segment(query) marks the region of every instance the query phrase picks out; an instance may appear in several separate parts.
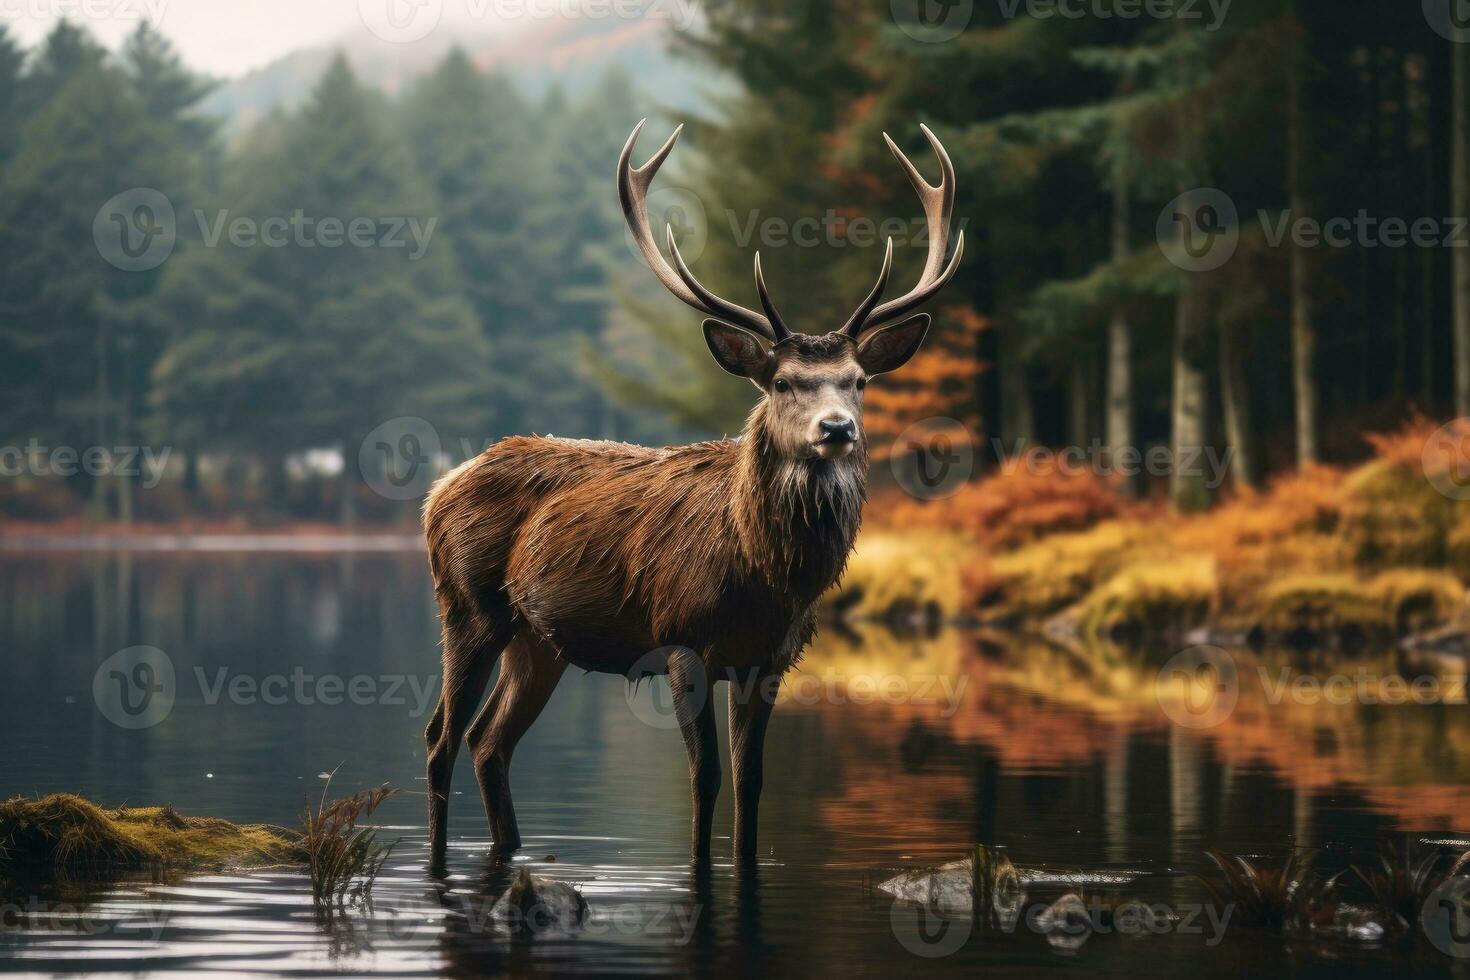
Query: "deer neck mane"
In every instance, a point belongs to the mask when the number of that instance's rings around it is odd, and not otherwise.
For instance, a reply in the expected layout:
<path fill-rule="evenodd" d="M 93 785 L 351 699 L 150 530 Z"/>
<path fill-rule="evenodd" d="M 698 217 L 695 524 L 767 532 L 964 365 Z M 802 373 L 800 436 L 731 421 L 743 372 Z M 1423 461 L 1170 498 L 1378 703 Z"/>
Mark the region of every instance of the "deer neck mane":
<path fill-rule="evenodd" d="M 787 593 L 801 606 L 814 601 L 841 576 L 860 524 L 867 476 L 867 456 L 862 444 L 843 460 L 793 459 L 777 451 L 768 426 L 767 404 L 763 399 L 753 410 L 740 437 L 731 504 L 739 545 L 752 570 L 770 585 Z"/>

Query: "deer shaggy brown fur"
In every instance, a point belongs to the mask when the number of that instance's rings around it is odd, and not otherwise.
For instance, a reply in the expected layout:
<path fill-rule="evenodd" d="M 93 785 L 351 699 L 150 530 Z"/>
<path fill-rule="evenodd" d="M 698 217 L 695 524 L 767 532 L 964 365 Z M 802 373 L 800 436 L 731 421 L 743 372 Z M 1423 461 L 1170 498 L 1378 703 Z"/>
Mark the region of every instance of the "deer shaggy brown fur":
<path fill-rule="evenodd" d="M 937 140 L 925 130 L 945 170 L 945 182 L 930 188 L 902 155 L 931 218 L 930 261 L 918 288 L 882 307 L 876 306 L 891 268 L 891 242 L 878 285 L 841 330 L 818 336 L 791 333 L 771 305 L 757 259 L 756 274 L 765 316 L 713 297 L 688 272 L 669 234 L 672 268 L 653 245 L 642 195 L 673 139 L 639 172 L 628 166 L 636 129 L 619 163 L 619 187 L 630 226 L 659 278 L 682 299 L 715 317 L 703 325 L 711 352 L 726 371 L 747 378 L 763 392 L 739 438 L 657 449 L 607 442 L 531 437 L 508 437 L 437 481 L 423 509 L 429 556 L 443 624 L 443 693 L 427 731 L 431 868 L 445 867 L 449 781 L 461 741 L 470 747 L 497 850 L 520 846 L 507 775 L 514 749 L 546 704 L 567 666 L 633 677 L 666 670 L 690 762 L 693 813 L 690 848 L 696 861 L 708 861 L 713 807 L 721 780 L 713 713 L 713 684 L 728 679 L 736 856 L 754 857 L 764 734 L 780 676 L 795 663 L 814 632 L 814 604 L 840 577 L 859 527 L 868 465 L 861 425 L 862 390 L 869 377 L 897 368 L 915 352 L 927 332 L 928 316 L 907 314 L 955 271 L 963 239 L 949 267 L 943 265 L 953 174 Z M 474 712 L 498 660 L 501 671 L 488 701 Z"/>

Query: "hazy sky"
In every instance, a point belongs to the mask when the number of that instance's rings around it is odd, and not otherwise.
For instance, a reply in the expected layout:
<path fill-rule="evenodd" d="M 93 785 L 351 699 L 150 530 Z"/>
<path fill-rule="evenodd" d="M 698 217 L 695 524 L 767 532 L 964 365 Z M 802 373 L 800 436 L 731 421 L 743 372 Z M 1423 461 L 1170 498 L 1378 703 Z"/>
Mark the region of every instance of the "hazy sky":
<path fill-rule="evenodd" d="M 392 3 L 400 19 L 413 15 L 416 7 L 452 19 L 456 12 L 442 0 L 0 0 L 0 18 L 27 47 L 33 45 L 60 19 L 67 18 L 85 27 L 111 49 L 146 18 L 177 44 L 185 61 L 196 70 L 218 76 L 232 76 L 259 67 L 294 49 L 359 34 L 370 39 L 368 20 L 382 17 Z M 479 18 L 487 27 L 494 14 Z M 486 11 L 495 9 L 482 4 L 474 9 Z"/>

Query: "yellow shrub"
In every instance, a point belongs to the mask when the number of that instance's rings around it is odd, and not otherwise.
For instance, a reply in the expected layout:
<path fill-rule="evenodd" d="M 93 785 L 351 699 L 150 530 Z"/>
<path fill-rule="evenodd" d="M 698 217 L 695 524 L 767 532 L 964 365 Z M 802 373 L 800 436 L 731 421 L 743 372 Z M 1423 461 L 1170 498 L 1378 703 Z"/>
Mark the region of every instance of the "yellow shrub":
<path fill-rule="evenodd" d="M 1368 632 L 1397 632 L 1447 620 L 1462 603 L 1465 589 L 1454 576 L 1441 571 L 1418 569 L 1394 569 L 1366 581 L 1348 573 L 1293 575 L 1269 584 L 1262 590 L 1256 619 L 1263 628 L 1275 632 L 1289 632 L 1297 629 L 1328 630 L 1358 629 Z"/>
<path fill-rule="evenodd" d="M 1379 574 L 1369 584 L 1369 591 L 1383 608 L 1389 627 L 1399 632 L 1445 622 L 1462 607 L 1465 597 L 1465 587 L 1456 576 L 1442 571 L 1410 568 L 1389 570 Z"/>
<path fill-rule="evenodd" d="M 1123 634 L 1141 635 L 1156 634 L 1198 626 L 1207 620 L 1218 587 L 1214 560 L 1208 556 L 1129 564 L 1089 594 L 1074 612 L 1082 636 L 1105 637 Z"/>
<path fill-rule="evenodd" d="M 1267 584 L 1260 594 L 1258 610 L 1255 617 L 1260 626 L 1272 632 L 1289 632 L 1297 629 L 1334 630 L 1350 626 L 1381 629 L 1383 621 L 1381 604 L 1370 594 L 1365 583 L 1348 573 L 1293 574 Z"/>
<path fill-rule="evenodd" d="M 1147 532 L 1141 527 L 1132 523 L 1108 522 L 1084 532 L 1056 535 L 1009 554 L 998 556 L 981 566 L 967 581 L 973 604 L 986 607 L 998 618 L 1039 618 L 1055 613 L 1079 600 L 1118 569 L 1140 547 Z"/>
<path fill-rule="evenodd" d="M 965 611 L 961 584 L 963 563 L 973 559 L 976 547 L 969 538 L 950 532 L 922 532 L 901 534 L 887 531 L 867 531 L 860 535 L 841 581 L 826 599 L 843 614 L 862 618 L 879 618 L 917 613 L 955 618 Z"/>

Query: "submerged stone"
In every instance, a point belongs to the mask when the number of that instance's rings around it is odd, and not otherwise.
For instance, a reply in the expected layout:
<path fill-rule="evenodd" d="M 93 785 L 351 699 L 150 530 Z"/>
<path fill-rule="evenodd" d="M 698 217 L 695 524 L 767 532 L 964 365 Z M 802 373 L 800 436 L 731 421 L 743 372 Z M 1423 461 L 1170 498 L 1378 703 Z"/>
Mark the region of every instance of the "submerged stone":
<path fill-rule="evenodd" d="M 1080 897 L 1072 892 L 1062 896 L 1036 917 L 1035 924 L 1038 930 L 1045 934 L 1049 944 L 1059 950 L 1068 952 L 1077 950 L 1086 942 L 1092 931 L 1092 923 L 1090 911 Z"/>
<path fill-rule="evenodd" d="M 513 931 L 535 933 L 551 930 L 567 930 L 580 925 L 586 917 L 588 906 L 580 891 L 566 883 L 533 875 L 523 868 L 511 885 L 490 910 L 492 918 Z"/>
<path fill-rule="evenodd" d="M 973 870 L 972 860 L 967 858 L 934 868 L 902 873 L 877 885 L 878 889 L 901 900 L 920 904 L 942 915 L 955 917 L 970 914 L 973 906 L 972 886 Z"/>

